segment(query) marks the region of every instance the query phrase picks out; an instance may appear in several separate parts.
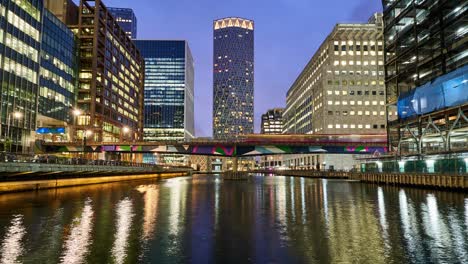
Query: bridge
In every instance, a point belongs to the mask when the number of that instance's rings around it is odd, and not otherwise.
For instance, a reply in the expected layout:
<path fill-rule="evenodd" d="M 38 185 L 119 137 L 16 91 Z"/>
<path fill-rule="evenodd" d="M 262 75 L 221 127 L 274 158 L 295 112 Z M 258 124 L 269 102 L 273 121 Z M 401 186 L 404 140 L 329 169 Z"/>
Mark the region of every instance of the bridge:
<path fill-rule="evenodd" d="M 187 141 L 130 142 L 87 142 L 83 141 L 71 142 L 50 142 L 36 141 L 35 147 L 36 153 L 71 153 L 75 152 L 88 153 L 98 153 L 102 152 L 119 153 L 148 153 L 171 154 L 215 156 L 226 157 L 243 157 L 269 155 L 294 154 L 360 154 L 373 155 L 387 153 L 387 136 L 383 134 L 354 135 L 340 134 L 293 135 L 265 135 L 253 134 L 240 137 L 235 140 L 228 141 L 202 140 L 195 139 Z"/>

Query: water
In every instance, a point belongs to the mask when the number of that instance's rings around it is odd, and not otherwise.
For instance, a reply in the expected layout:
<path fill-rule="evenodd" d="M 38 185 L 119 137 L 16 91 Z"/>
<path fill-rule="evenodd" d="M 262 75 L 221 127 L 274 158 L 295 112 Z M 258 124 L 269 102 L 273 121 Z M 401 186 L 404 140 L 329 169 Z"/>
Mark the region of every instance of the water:
<path fill-rule="evenodd" d="M 0 263 L 220 263 L 468 263 L 468 194 L 361 184 L 357 182 L 281 177 L 254 177 L 248 181 L 225 181 L 213 176 L 197 176 L 192 178 L 178 178 L 161 181 L 147 181 L 106 184 L 26 193 L 0 195 Z"/>

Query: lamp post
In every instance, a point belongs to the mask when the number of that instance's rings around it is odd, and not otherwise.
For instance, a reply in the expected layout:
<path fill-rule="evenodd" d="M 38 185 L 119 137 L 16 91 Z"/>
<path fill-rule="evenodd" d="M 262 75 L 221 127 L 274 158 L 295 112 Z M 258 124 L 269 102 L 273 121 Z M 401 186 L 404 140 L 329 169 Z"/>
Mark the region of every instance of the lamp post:
<path fill-rule="evenodd" d="M 92 135 L 92 131 L 90 130 L 87 130 L 83 131 L 83 156 L 85 156 L 85 150 L 87 139 L 87 137 Z"/>
<path fill-rule="evenodd" d="M 124 126 L 122 130 L 123 134 L 123 136 L 122 141 L 125 142 L 127 134 L 128 134 L 132 131 L 131 130 L 129 127 L 125 126 Z M 133 162 L 133 158 L 132 147 L 130 144 L 130 158 L 131 162 Z"/>
<path fill-rule="evenodd" d="M 10 135 L 11 117 L 12 115 L 13 117 L 13 118 L 18 120 L 22 118 L 22 113 L 18 111 L 14 111 L 8 115 L 7 126 L 7 137 L 11 142 Z M 9 148 L 9 152 L 11 152 L 11 144 L 10 142 Z M 18 148 L 17 144 L 16 143 L 16 153 Z"/>
<path fill-rule="evenodd" d="M 72 136 L 72 140 L 75 141 L 76 141 L 77 125 L 77 120 L 78 116 L 81 116 L 82 115 L 82 111 L 79 109 L 74 109 L 73 112 L 74 120 L 73 124 L 74 122 L 74 130 Z"/>

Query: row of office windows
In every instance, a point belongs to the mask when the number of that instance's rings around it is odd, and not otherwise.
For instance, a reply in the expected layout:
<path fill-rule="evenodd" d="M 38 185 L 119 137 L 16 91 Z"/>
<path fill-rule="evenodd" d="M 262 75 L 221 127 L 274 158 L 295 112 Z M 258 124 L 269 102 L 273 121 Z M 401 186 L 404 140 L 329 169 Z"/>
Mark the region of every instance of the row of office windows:
<path fill-rule="evenodd" d="M 380 81 L 374 80 L 370 81 L 364 80 L 365 81 L 359 80 L 334 80 L 336 81 L 331 80 L 327 80 L 327 84 L 329 85 L 333 85 L 352 86 L 360 86 L 362 85 L 367 86 L 371 85 L 373 86 L 380 85 L 382 86 L 386 83 L 382 80 L 378 80 Z"/>
<path fill-rule="evenodd" d="M 354 76 L 354 75 L 358 76 L 362 75 L 367 76 L 385 76 L 384 71 L 371 71 L 367 70 L 363 71 L 353 71 L 349 70 L 349 71 L 344 70 L 340 71 L 334 70 L 336 71 L 328 70 L 327 69 L 327 74 L 329 75 L 334 74 L 335 76 L 346 75 Z"/>
<path fill-rule="evenodd" d="M 360 115 L 360 116 L 364 115 L 371 116 L 369 115 L 375 116 L 379 116 L 377 115 L 384 116 L 385 116 L 386 111 L 328 111 L 327 115 L 331 116 L 335 115 L 336 116 L 346 116 L 351 115 L 349 116 Z M 392 114 L 397 115 L 397 112 L 394 112 L 390 111 L 389 114 L 389 116 L 394 115 Z"/>
<path fill-rule="evenodd" d="M 360 66 L 375 66 L 377 65 L 382 66 L 384 65 L 384 61 L 383 60 L 375 61 L 377 60 L 366 61 L 368 60 L 363 61 L 359 60 L 356 61 L 352 60 L 346 61 L 348 60 L 335 60 L 333 63 L 334 66 L 348 66 L 346 65 L 353 66 L 355 65 Z"/>
<path fill-rule="evenodd" d="M 340 101 L 334 101 L 330 100 L 326 103 L 328 103 L 328 105 L 363 105 L 368 106 L 372 105 L 375 106 L 379 105 L 383 106 L 385 105 L 385 101 L 353 101 L 355 100 L 348 101 L 344 100 Z"/>
<path fill-rule="evenodd" d="M 328 127 L 330 129 L 385 129 L 385 124 L 372 124 L 374 125 L 368 124 L 329 124 Z"/>
<path fill-rule="evenodd" d="M 363 91 L 355 91 L 353 90 L 348 92 L 347 90 L 339 91 L 341 90 L 337 90 L 331 91 L 333 90 L 328 90 L 327 93 L 329 95 L 348 95 L 348 94 L 352 96 L 355 95 L 363 95 L 367 96 L 372 95 L 376 96 L 377 95 L 381 96 L 385 95 L 385 92 L 383 91 L 367 91 L 369 90 Z"/>

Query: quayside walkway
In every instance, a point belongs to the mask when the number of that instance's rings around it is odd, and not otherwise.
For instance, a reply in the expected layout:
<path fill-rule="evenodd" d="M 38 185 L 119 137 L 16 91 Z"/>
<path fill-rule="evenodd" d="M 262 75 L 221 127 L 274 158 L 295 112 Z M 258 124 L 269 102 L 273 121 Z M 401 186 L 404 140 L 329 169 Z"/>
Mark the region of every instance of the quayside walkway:
<path fill-rule="evenodd" d="M 33 163 L 0 163 L 0 193 L 24 191 L 31 191 L 45 189 L 104 183 L 133 180 L 148 179 L 157 179 L 187 176 L 191 175 L 191 170 L 186 168 L 163 168 L 159 166 L 134 166 L 112 165 L 73 165 L 55 164 Z"/>
<path fill-rule="evenodd" d="M 378 172 L 352 172 L 330 171 L 293 170 L 258 170 L 252 172 L 257 173 L 272 174 L 286 176 L 314 178 L 343 179 L 355 180 L 368 183 L 411 186 L 418 187 L 451 189 L 456 190 L 468 190 L 468 174 L 462 174 L 458 175 L 450 174 L 415 173 L 400 173 Z"/>

